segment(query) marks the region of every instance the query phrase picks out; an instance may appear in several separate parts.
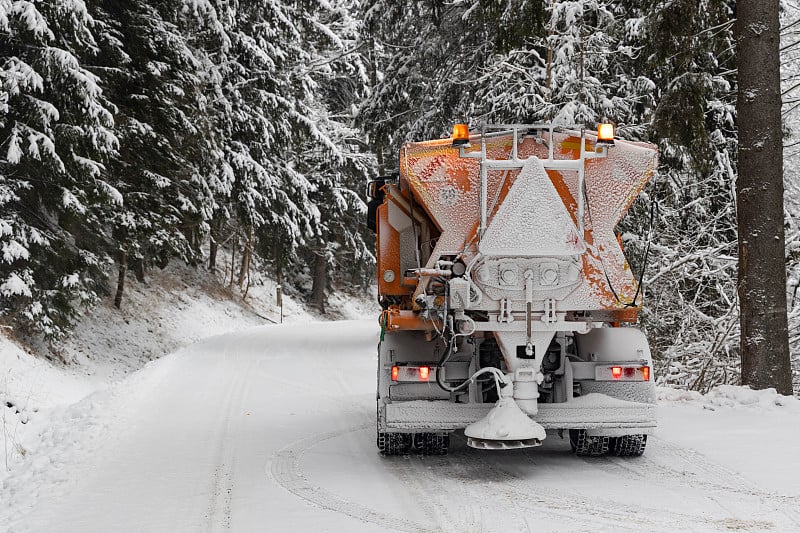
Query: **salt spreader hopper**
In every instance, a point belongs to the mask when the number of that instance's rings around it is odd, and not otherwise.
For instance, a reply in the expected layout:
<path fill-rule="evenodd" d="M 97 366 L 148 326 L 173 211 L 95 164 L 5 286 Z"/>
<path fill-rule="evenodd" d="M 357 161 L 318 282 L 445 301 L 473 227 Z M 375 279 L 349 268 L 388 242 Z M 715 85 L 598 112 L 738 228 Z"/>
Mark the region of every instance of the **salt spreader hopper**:
<path fill-rule="evenodd" d="M 602 124 L 597 133 L 545 124 L 482 126 L 480 134 L 470 134 L 465 125 L 455 125 L 453 138 L 404 144 L 400 152 L 399 175 L 381 177 L 369 183 L 369 226 L 376 230 L 381 339 L 378 350 L 377 445 L 383 454 L 422 453 L 445 454 L 451 431 L 464 429 L 470 446 L 487 449 L 505 449 L 540 445 L 549 430 L 568 431 L 572 447 L 578 455 L 641 455 L 656 423 L 652 361 L 647 339 L 635 324 L 642 295 L 614 230 L 657 167 L 655 146 L 614 139 L 613 126 Z"/>

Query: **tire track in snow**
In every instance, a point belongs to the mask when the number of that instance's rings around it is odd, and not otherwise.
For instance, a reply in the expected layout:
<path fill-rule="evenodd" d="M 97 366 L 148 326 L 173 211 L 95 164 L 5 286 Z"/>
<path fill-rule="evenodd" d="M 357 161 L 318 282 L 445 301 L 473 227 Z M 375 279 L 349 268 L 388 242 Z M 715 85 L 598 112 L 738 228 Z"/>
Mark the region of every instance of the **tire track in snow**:
<path fill-rule="evenodd" d="M 505 513 L 495 514 L 487 518 L 485 506 L 488 495 L 487 485 L 483 484 L 476 491 L 476 485 L 462 464 L 449 455 L 438 456 L 408 455 L 403 462 L 394 462 L 394 473 L 408 485 L 415 485 L 421 487 L 421 501 L 429 500 L 433 505 L 436 519 L 443 530 L 458 533 L 466 531 L 519 531 L 519 524 L 514 524 Z M 493 526 L 487 530 L 488 525 Z"/>
<path fill-rule="evenodd" d="M 441 487 L 431 482 L 429 474 L 421 475 L 419 471 L 420 465 L 417 460 L 418 458 L 409 454 L 404 456 L 390 456 L 381 458 L 381 465 L 385 467 L 389 473 L 401 482 L 402 486 L 409 490 L 417 505 L 423 509 L 425 514 L 433 518 L 443 531 L 473 531 L 476 521 L 472 509 L 466 506 L 450 505 L 442 501 Z M 426 468 L 431 468 L 429 464 Z"/>
<path fill-rule="evenodd" d="M 464 446 L 451 456 L 445 458 L 454 482 L 465 489 L 464 492 L 469 494 L 472 501 L 478 502 L 477 508 L 481 532 L 487 530 L 500 532 L 532 530 L 528 520 L 544 516 L 559 520 L 564 519 L 564 514 L 544 506 L 533 505 L 528 496 L 513 490 L 509 490 L 507 485 L 510 479 L 519 479 L 512 474 L 497 468 L 490 463 L 483 461 L 487 457 L 482 457 L 480 452 Z M 582 529 L 591 530 L 597 527 L 597 523 L 591 524 L 587 522 Z M 576 518 L 573 513 L 569 516 L 574 523 Z M 541 531 L 538 525 L 533 531 Z M 464 458 L 470 459 L 464 462 Z"/>
<path fill-rule="evenodd" d="M 636 505 L 636 513 L 631 513 L 617 502 L 591 496 L 577 497 L 571 493 L 549 487 L 544 488 L 534 483 L 530 483 L 507 471 L 506 466 L 491 462 L 489 457 L 481 456 L 481 451 L 468 452 L 490 470 L 504 476 L 503 490 L 512 498 L 516 495 L 515 503 L 539 513 L 546 509 L 551 514 L 561 517 L 571 524 L 583 518 L 585 522 L 584 530 L 594 530 L 601 525 L 607 527 L 610 532 L 625 529 L 636 531 L 660 531 L 671 532 L 682 529 L 695 530 L 700 523 L 711 529 L 725 529 L 724 521 L 712 519 L 704 516 L 677 512 L 662 508 L 652 508 Z M 536 462 L 536 452 L 524 449 L 523 454 L 531 458 L 531 462 Z M 771 525 L 760 522 L 752 522 L 749 527 L 768 527 Z M 659 516 L 659 524 L 653 524 L 651 517 Z M 589 516 L 586 517 L 576 516 L 576 509 Z M 530 505 L 534 500 L 538 505 Z M 649 482 L 651 478 L 642 478 Z"/>
<path fill-rule="evenodd" d="M 647 457 L 642 457 L 648 468 L 656 470 L 663 476 L 706 487 L 712 490 L 723 491 L 740 495 L 758 497 L 762 503 L 783 515 L 793 523 L 795 529 L 800 530 L 800 496 L 783 495 L 765 490 L 740 474 L 720 464 L 713 461 L 703 454 L 689 448 L 683 448 L 662 439 L 653 439 L 660 458 L 665 454 L 685 463 L 690 467 L 694 467 L 701 471 L 702 475 L 690 471 L 683 471 L 659 464 Z"/>
<path fill-rule="evenodd" d="M 530 506 L 519 505 L 520 492 L 510 492 L 501 485 L 510 474 L 494 469 L 486 469 L 483 464 L 475 461 L 481 452 L 464 452 L 465 448 L 450 456 L 424 456 L 412 454 L 382 458 L 382 466 L 412 492 L 413 496 L 438 523 L 440 529 L 433 529 L 377 511 L 347 500 L 309 483 L 304 476 L 300 463 L 305 452 L 322 442 L 354 432 L 372 430 L 372 425 L 362 425 L 343 430 L 309 437 L 288 446 L 276 453 L 270 469 L 274 479 L 288 491 L 322 508 L 335 511 L 368 523 L 375 524 L 392 531 L 492 531 L 503 532 L 530 529 L 528 522 Z M 535 508 L 536 513 L 547 515 L 557 519 L 569 519 L 573 524 L 576 520 L 574 508 L 565 507 L 563 512 L 555 512 L 544 506 Z M 616 518 L 607 522 L 609 532 L 623 529 Z M 596 528 L 598 520 L 586 520 L 582 529 L 589 530 Z M 510 510 L 516 508 L 517 512 L 509 514 Z"/>
<path fill-rule="evenodd" d="M 765 491 L 737 473 L 711 460 L 704 455 L 690 449 L 680 447 L 662 440 L 651 437 L 649 452 L 652 456 L 662 459 L 668 458 L 670 463 L 686 464 L 687 469 L 683 470 L 660 463 L 646 456 L 625 458 L 610 456 L 591 458 L 582 458 L 583 462 L 611 475 L 637 482 L 659 485 L 666 488 L 687 487 L 709 489 L 703 496 L 712 501 L 720 508 L 731 514 L 736 513 L 736 503 L 729 501 L 730 496 L 739 497 L 757 497 L 764 507 L 787 517 L 797 529 L 799 525 L 796 505 L 800 498 L 776 494 Z M 748 520 L 732 517 L 712 520 L 699 517 L 694 519 L 719 527 L 731 529 L 772 529 L 776 527 L 774 523 L 762 520 Z M 650 512 L 671 514 L 676 519 L 692 517 L 690 515 L 655 509 Z M 720 500 L 713 496 L 715 492 L 729 493 L 729 498 Z"/>
<path fill-rule="evenodd" d="M 209 530 L 212 532 L 227 531 L 231 530 L 232 479 L 230 465 L 222 464 L 215 468 L 212 496 L 208 518 L 209 518 Z"/>
<path fill-rule="evenodd" d="M 504 503 L 502 509 L 515 510 L 524 517 L 543 516 L 567 523 L 575 530 L 584 531 L 639 531 L 644 530 L 642 526 L 651 524 L 627 525 L 632 521 L 628 515 L 607 511 L 617 506 L 608 507 L 604 504 L 594 505 L 593 500 L 573 496 L 548 486 L 543 488 L 535 479 L 529 481 L 521 478 L 496 461 L 503 458 L 487 456 L 485 451 L 464 448 L 458 457 L 468 456 L 473 460 L 468 474 L 482 480 L 493 479 L 491 496 L 498 496 Z M 538 459 L 534 452 L 526 451 L 519 452 L 529 459 L 532 464 Z"/>
<path fill-rule="evenodd" d="M 241 406 L 253 383 L 249 378 L 256 363 L 254 359 L 249 362 L 244 370 L 235 372 L 230 378 L 227 390 L 229 391 L 223 408 L 218 411 L 218 416 L 223 417 L 221 437 L 216 454 L 216 466 L 214 471 L 211 500 L 209 506 L 209 531 L 213 533 L 231 531 L 232 527 L 232 502 L 234 486 L 233 481 L 233 469 L 237 459 L 236 448 L 237 432 L 233 431 L 234 424 L 241 424 Z M 224 359 L 228 361 L 232 356 L 226 352 Z"/>
<path fill-rule="evenodd" d="M 585 502 L 560 496 L 553 498 L 544 496 L 541 489 L 534 485 L 525 485 L 524 480 L 492 463 L 492 457 L 485 455 L 492 452 L 474 450 L 463 445 L 454 449 L 453 455 L 441 456 L 409 456 L 407 461 L 397 461 L 397 467 L 407 469 L 406 478 L 413 479 L 415 483 L 424 488 L 429 499 L 441 494 L 449 497 L 436 505 L 441 511 L 443 529 L 454 532 L 471 531 L 494 531 L 499 532 L 531 530 L 530 520 L 539 517 L 547 517 L 557 522 L 570 523 L 578 531 L 596 531 L 603 525 L 603 531 L 640 531 L 641 527 L 625 527 L 620 515 L 584 517 L 575 510 L 584 507 Z M 542 531 L 538 525 L 533 530 Z M 519 486 L 513 486 L 515 481 Z"/>
<path fill-rule="evenodd" d="M 449 499 L 441 503 L 434 501 L 434 506 L 439 510 L 440 524 L 447 524 L 446 530 L 459 531 L 485 530 L 498 531 L 515 531 L 530 527 L 527 521 L 531 515 L 546 517 L 572 524 L 579 530 L 595 530 L 602 526 L 607 531 L 628 530 L 632 531 L 655 530 L 672 532 L 679 529 L 694 528 L 699 524 L 704 524 L 710 529 L 727 528 L 720 521 L 697 515 L 677 512 L 661 508 L 644 508 L 637 505 L 637 514 L 633 515 L 627 510 L 613 511 L 621 507 L 618 502 L 590 497 L 579 497 L 561 490 L 545 487 L 521 478 L 504 465 L 502 456 L 493 456 L 484 451 L 463 446 L 455 449 L 453 455 L 443 456 L 392 458 L 392 473 L 407 485 L 417 485 L 429 499 L 439 494 L 448 494 Z M 522 453 L 533 463 L 542 459 L 533 451 L 527 450 Z M 626 479 L 631 477 L 628 469 L 614 465 L 614 475 L 624 472 Z M 651 516 L 666 518 L 657 526 L 652 525 Z M 462 502 L 453 513 L 453 501 L 476 502 L 471 506 Z M 748 522 L 749 527 L 770 525 L 759 522 Z M 648 477 L 638 476 L 643 481 L 650 481 Z M 509 514 L 516 516 L 520 520 L 514 520 Z"/>
<path fill-rule="evenodd" d="M 538 516 L 568 523 L 574 530 L 615 531 L 651 531 L 702 530 L 773 529 L 777 526 L 770 522 L 732 517 L 716 518 L 659 508 L 636 506 L 636 514 L 620 508 L 619 502 L 589 496 L 583 497 L 521 478 L 509 469 L 500 456 L 493 457 L 486 452 L 462 446 L 445 456 L 404 456 L 382 458 L 387 471 L 399 480 L 446 531 L 514 531 L 530 529 L 529 520 Z M 657 483 L 669 488 L 677 488 L 666 480 L 680 481 L 678 487 L 687 483 L 745 496 L 759 497 L 764 505 L 784 515 L 797 526 L 793 513 L 783 505 L 775 506 L 775 500 L 788 505 L 797 499 L 765 492 L 737 474 L 693 451 L 684 449 L 659 440 L 655 448 L 669 456 L 676 456 L 701 471 L 703 475 L 693 474 L 690 480 L 681 472 L 643 457 L 625 459 L 608 457 L 584 460 L 586 464 L 616 477 L 646 483 Z M 391 530 L 408 531 L 431 531 L 426 526 L 377 511 L 347 500 L 308 483 L 299 464 L 306 451 L 322 442 L 351 433 L 371 429 L 371 425 L 362 425 L 347 429 L 309 437 L 288 446 L 277 452 L 271 466 L 272 477 L 288 491 L 315 505 Z M 541 459 L 535 451 L 525 450 L 523 454 L 533 463 Z M 646 463 L 642 468 L 633 468 L 625 462 Z M 707 496 L 725 510 L 723 502 Z M 660 517 L 657 525 L 651 521 L 654 516 Z"/>
<path fill-rule="evenodd" d="M 705 475 L 700 475 L 690 470 L 682 470 L 658 463 L 651 458 L 644 456 L 633 460 L 646 463 L 646 468 L 656 470 L 663 475 L 676 479 L 690 480 L 692 484 L 697 484 L 707 486 L 712 489 L 723 490 L 748 495 L 760 496 L 772 498 L 788 504 L 800 505 L 800 496 L 783 495 L 765 490 L 748 479 L 741 474 L 713 461 L 705 455 L 690 448 L 683 448 L 664 440 L 652 438 L 657 450 L 655 454 L 660 457 L 667 455 L 680 462 L 686 463 L 688 467 L 695 467 Z M 611 460 L 625 462 L 616 457 Z"/>
<path fill-rule="evenodd" d="M 274 480 L 285 489 L 296 496 L 320 508 L 333 511 L 367 523 L 376 525 L 388 531 L 401 531 L 411 533 L 419 533 L 435 531 L 420 524 L 392 515 L 375 510 L 345 499 L 309 482 L 303 473 L 300 463 L 303 455 L 311 448 L 328 440 L 361 430 L 370 429 L 372 425 L 362 425 L 345 429 L 308 437 L 292 443 L 275 453 L 268 471 Z"/>

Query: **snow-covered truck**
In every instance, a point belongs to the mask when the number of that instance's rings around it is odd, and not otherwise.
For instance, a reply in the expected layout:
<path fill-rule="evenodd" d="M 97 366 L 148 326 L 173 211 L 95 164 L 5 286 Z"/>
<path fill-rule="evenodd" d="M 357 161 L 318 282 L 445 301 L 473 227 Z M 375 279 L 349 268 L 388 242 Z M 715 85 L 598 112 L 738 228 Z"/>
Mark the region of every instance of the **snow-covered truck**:
<path fill-rule="evenodd" d="M 543 124 L 482 125 L 480 133 L 470 133 L 466 125 L 458 124 L 451 138 L 407 143 L 400 148 L 399 173 L 369 182 L 368 224 L 377 234 L 377 281 L 381 305 L 377 384 L 377 444 L 381 454 L 407 454 L 413 447 L 421 454 L 446 454 L 452 431 L 464 429 L 469 446 L 488 450 L 540 446 L 548 429 L 566 433 L 577 455 L 640 456 L 656 423 L 655 391 L 649 342 L 635 325 L 641 305 L 640 284 L 628 264 L 615 228 L 655 171 L 657 155 L 654 145 L 614 139 L 613 125 L 601 124 L 596 132 Z"/>

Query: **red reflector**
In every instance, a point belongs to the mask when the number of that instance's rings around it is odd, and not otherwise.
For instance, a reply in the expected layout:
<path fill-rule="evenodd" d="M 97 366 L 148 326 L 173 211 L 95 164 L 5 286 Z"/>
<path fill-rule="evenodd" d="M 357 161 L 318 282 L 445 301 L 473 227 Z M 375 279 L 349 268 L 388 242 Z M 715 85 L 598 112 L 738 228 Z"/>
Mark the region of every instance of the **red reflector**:
<path fill-rule="evenodd" d="M 423 367 L 419 367 L 419 376 L 422 381 L 426 381 L 429 379 L 430 369 L 430 368 L 426 366 L 421 366 Z"/>
<path fill-rule="evenodd" d="M 649 381 L 650 377 L 650 367 L 648 366 L 643 366 L 645 367 L 641 367 L 642 375 L 644 381 Z"/>
<path fill-rule="evenodd" d="M 622 375 L 622 367 L 618 366 L 612 366 L 611 368 L 611 372 L 613 379 L 619 379 Z"/>
<path fill-rule="evenodd" d="M 392 381 L 396 381 L 398 380 L 399 372 L 399 367 L 397 366 L 393 366 L 391 370 L 391 377 Z"/>
<path fill-rule="evenodd" d="M 636 369 L 632 367 L 625 367 L 624 370 L 624 374 L 626 378 L 633 378 L 636 372 Z"/>

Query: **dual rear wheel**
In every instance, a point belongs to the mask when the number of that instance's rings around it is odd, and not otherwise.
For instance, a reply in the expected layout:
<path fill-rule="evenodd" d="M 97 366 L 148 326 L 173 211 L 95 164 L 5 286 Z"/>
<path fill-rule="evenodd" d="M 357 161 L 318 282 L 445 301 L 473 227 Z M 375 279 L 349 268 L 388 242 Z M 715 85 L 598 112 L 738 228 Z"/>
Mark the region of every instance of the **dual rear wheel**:
<path fill-rule="evenodd" d="M 423 455 L 446 455 L 450 441 L 449 434 L 435 433 L 383 433 L 379 432 L 377 436 L 377 445 L 379 450 L 382 455 L 404 455 L 411 452 L 412 446 L 417 453 Z"/>
<path fill-rule="evenodd" d="M 628 435 L 617 437 L 587 435 L 586 430 L 569 430 L 570 445 L 573 451 L 578 457 L 598 457 L 610 454 L 619 457 L 638 457 L 644 454 L 648 435 L 640 434 Z M 446 455 L 450 441 L 449 434 L 433 433 L 383 433 L 379 432 L 377 436 L 377 445 L 381 454 L 388 456 L 405 455 L 411 453 L 412 447 L 419 455 Z"/>
<path fill-rule="evenodd" d="M 621 457 L 637 457 L 643 455 L 646 446 L 647 436 L 643 434 L 627 435 L 619 437 L 599 436 L 591 436 L 587 435 L 586 430 L 570 430 L 569 435 L 571 448 L 576 455 L 582 457 L 597 457 L 609 454 Z"/>

